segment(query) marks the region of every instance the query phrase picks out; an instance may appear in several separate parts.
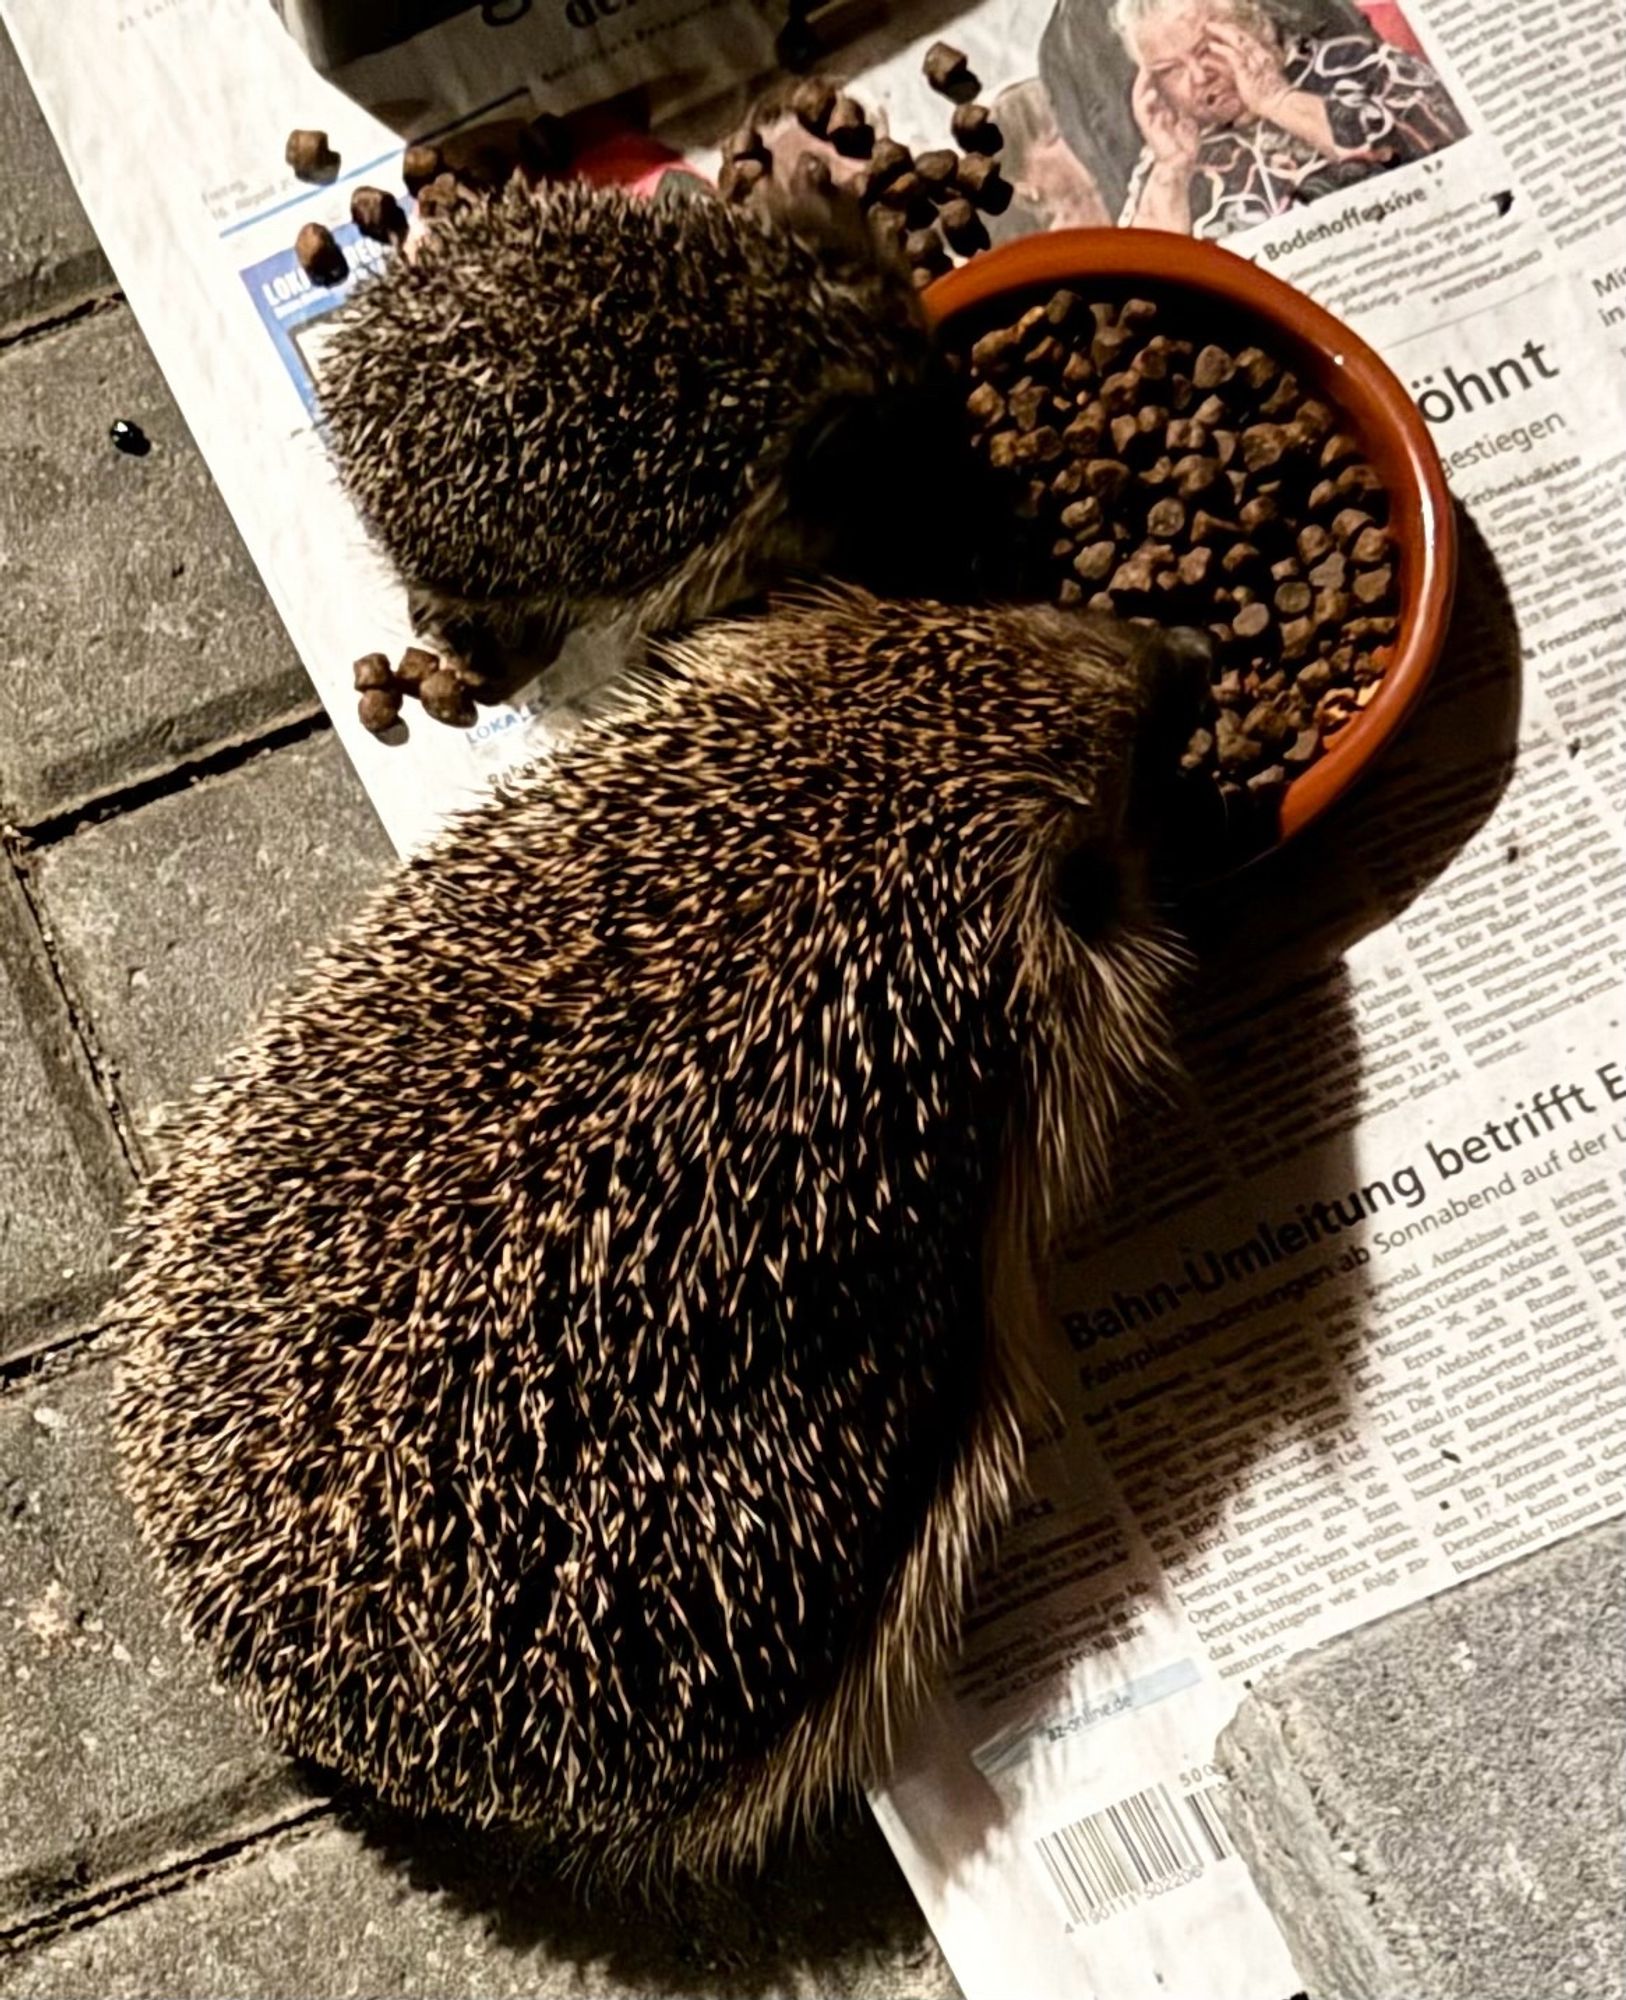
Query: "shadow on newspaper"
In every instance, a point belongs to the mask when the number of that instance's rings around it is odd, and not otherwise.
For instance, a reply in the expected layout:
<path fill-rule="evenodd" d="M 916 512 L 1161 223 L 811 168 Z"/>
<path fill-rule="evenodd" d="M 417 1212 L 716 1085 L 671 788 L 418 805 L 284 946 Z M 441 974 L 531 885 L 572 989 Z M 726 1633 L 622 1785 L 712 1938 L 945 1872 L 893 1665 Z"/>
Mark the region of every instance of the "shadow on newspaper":
<path fill-rule="evenodd" d="M 1492 554 L 1471 517 L 1459 507 L 1460 574 L 1454 611 L 1440 664 L 1416 713 L 1368 782 L 1298 841 L 1188 916 L 1198 946 L 1251 959 L 1325 958 L 1394 919 L 1447 868 L 1493 812 L 1512 770 L 1520 715 L 1521 651 L 1511 601 Z"/>
<path fill-rule="evenodd" d="M 1317 1616 L 1396 1586 L 1428 1556 L 1370 1450 L 1354 1387 L 1394 1275 L 1362 1241 L 1391 1223 L 1414 1224 L 1430 1198 L 1404 1143 L 1357 1141 L 1363 1127 L 1461 1081 L 1449 1046 L 1420 995 L 1411 948 L 1439 948 L 1407 923 L 1407 911 L 1484 830 L 1512 771 L 1519 712 L 1520 647 L 1506 594 L 1481 537 L 1467 521 L 1459 607 L 1439 673 L 1411 727 L 1372 782 L 1291 848 L 1203 897 L 1184 917 L 1199 962 L 1177 1006 L 1184 1085 L 1125 1127 L 1110 1210 L 1065 1247 L 1047 1286 L 1061 1340 L 1057 1425 L 1033 1446 L 1034 1501 L 981 1578 L 940 1756 L 924 1752 L 954 1825 L 956 1857 L 978 1854 L 1001 1838 L 1026 1765 L 1119 1712 L 1177 1695 L 1200 1677 L 1198 1661 L 1171 1655 L 1160 1670 L 1125 1684 L 1115 1650 L 1142 1631 L 1154 1574 L 1135 1556 L 1109 1492 L 1115 1486 L 1215 1670 L 1242 1686 L 1288 1653 Z"/>
<path fill-rule="evenodd" d="M 1367 1331 L 1372 1285 L 1357 1238 L 1370 1227 L 1418 1213 L 1426 1197 L 1415 1167 L 1358 1152 L 1357 1130 L 1458 1080 L 1450 1051 L 1419 1001 L 1406 912 L 1484 829 L 1512 773 L 1519 725 L 1521 650 L 1508 596 L 1485 542 L 1464 516 L 1462 574 L 1456 613 L 1439 671 L 1411 726 L 1371 782 L 1292 847 L 1208 898 L 1187 923 L 1199 959 L 1180 1029 L 1189 1086 L 1152 1135 L 1130 1135 L 1112 1233 L 1128 1248 L 1179 1237 L 1181 1216 L 1208 1203 L 1185 1265 L 1214 1308 L 1203 1322 L 1212 1332 L 1186 1350 L 1190 1390 L 1156 1399 L 1164 1464 L 1213 1462 L 1212 1412 L 1229 1410 L 1227 1474 L 1207 1484 L 1193 1533 L 1168 1532 L 1157 1552 L 1175 1570 L 1266 1469 L 1349 1436 L 1351 1380 Z M 1119 1459 L 1148 1442 L 1149 1418 L 1106 1455 Z M 1382 931 L 1394 949 L 1356 948 Z M 1154 1490 L 1128 1498 L 1153 1504 Z"/>

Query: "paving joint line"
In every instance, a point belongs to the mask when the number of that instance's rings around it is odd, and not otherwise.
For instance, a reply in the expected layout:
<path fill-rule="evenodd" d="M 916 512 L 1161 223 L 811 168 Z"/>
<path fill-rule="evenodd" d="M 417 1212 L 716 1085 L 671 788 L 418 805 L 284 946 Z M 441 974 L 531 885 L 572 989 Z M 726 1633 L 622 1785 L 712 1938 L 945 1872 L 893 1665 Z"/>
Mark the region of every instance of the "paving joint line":
<path fill-rule="evenodd" d="M 34 1345 L 10 1353 L 0 1360 L 0 1397 L 26 1392 L 29 1387 L 56 1381 L 90 1361 L 113 1358 L 124 1351 L 129 1342 L 114 1319 L 101 1314 L 87 1326 L 45 1337 Z"/>
<path fill-rule="evenodd" d="M 0 828 L 0 854 L 9 862 L 52 983 L 63 1006 L 109 1120 L 128 1173 L 138 1185 L 145 1177 L 145 1163 L 134 1135 L 133 1121 L 114 1080 L 114 1069 L 103 1054 L 86 1012 L 80 1005 L 65 970 L 57 942 L 46 919 L 27 864 L 27 852 L 10 828 Z"/>
<path fill-rule="evenodd" d="M 152 1166 L 118 1084 L 116 1067 L 104 1053 L 87 1009 L 81 1004 L 33 879 L 32 858 L 78 831 L 237 770 L 256 756 L 309 740 L 331 726 L 319 706 L 311 715 L 210 754 L 27 829 L 0 823 L 0 871 L 10 867 L 33 938 L 42 992 L 48 988 L 62 1008 L 85 1067 L 90 1102 L 98 1103 L 108 1119 L 118 1159 L 136 1189 L 146 1180 Z M 116 1357 L 126 1343 L 105 1299 L 92 1307 L 82 1323 L 54 1331 L 0 1360 L 0 1396 L 17 1393 L 33 1380 L 49 1380 L 95 1360 Z"/>
<path fill-rule="evenodd" d="M 314 697 L 312 710 L 272 729 L 212 749 L 201 756 L 181 762 L 149 778 L 98 795 L 82 803 L 29 824 L 13 824 L 4 829 L 15 843 L 20 871 L 25 869 L 27 855 L 60 843 L 82 831 L 236 771 L 260 755 L 298 745 L 331 729 L 330 720 Z"/>
<path fill-rule="evenodd" d="M 339 1821 L 337 1807 L 324 1803 L 308 1807 L 247 1833 L 219 1843 L 170 1866 L 117 1883 L 17 1925 L 0 1929 L 0 1960 L 16 1956 L 59 1937 L 86 1929 L 120 1911 L 176 1894 L 202 1878 L 292 1832 L 307 1836 Z"/>
<path fill-rule="evenodd" d="M 26 321 L 0 333 L 0 354 L 45 338 L 69 326 L 127 304 L 123 291 L 115 286 L 102 289 L 66 308 L 37 320 Z"/>

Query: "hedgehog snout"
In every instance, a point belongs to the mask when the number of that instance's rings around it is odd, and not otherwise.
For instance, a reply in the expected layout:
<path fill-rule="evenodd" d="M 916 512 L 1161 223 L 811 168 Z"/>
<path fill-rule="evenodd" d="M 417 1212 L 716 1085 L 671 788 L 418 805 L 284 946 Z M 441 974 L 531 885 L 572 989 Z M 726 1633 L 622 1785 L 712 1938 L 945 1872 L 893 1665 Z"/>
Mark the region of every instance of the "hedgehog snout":
<path fill-rule="evenodd" d="M 1154 630 L 1144 643 L 1139 664 L 1146 683 L 1148 720 L 1161 719 L 1184 739 L 1199 722 L 1205 710 L 1213 669 L 1213 645 L 1209 636 L 1197 628 L 1181 626 Z"/>
<path fill-rule="evenodd" d="M 1179 760 L 1183 748 L 1210 711 L 1214 651 L 1208 635 L 1192 627 L 1147 630 L 1136 663 L 1143 705 L 1131 756 L 1125 829 L 1135 845 L 1168 850 L 1184 844 L 1190 834 L 1179 811 Z"/>
<path fill-rule="evenodd" d="M 1099 746 L 1105 753 L 1098 798 L 1103 820 L 1060 860 L 1052 885 L 1057 913 L 1068 927 L 1085 940 L 1104 937 L 1144 910 L 1150 885 L 1172 866 L 1178 872 L 1190 833 L 1181 811 L 1180 753 L 1207 711 L 1213 656 L 1208 635 L 1190 628 L 1143 628 L 1106 621 L 1100 632 L 1121 690 L 1125 672 L 1132 692 L 1126 735 L 1115 731 Z"/>

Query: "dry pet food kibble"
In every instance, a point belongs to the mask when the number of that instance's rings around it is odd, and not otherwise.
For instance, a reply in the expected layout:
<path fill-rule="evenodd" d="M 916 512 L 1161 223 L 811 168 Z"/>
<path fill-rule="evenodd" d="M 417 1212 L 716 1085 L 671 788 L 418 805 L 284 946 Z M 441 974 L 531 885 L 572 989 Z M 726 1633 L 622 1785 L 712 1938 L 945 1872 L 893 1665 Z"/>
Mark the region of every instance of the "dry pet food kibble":
<path fill-rule="evenodd" d="M 378 736 L 388 735 L 400 721 L 403 699 L 415 698 L 428 718 L 452 727 L 467 728 L 476 720 L 476 702 L 499 699 L 499 686 L 468 663 L 449 655 L 443 657 L 422 647 L 408 647 L 393 670 L 386 655 L 378 651 L 364 655 L 353 662 L 353 684 L 358 694 L 358 714 L 363 726 Z"/>
<path fill-rule="evenodd" d="M 416 698 L 425 679 L 439 668 L 440 662 L 437 654 L 420 647 L 409 647 L 404 652 L 395 670 L 395 677 L 405 692 Z"/>
<path fill-rule="evenodd" d="M 399 692 L 392 688 L 371 688 L 363 691 L 358 702 L 359 717 L 364 727 L 374 734 L 382 735 L 394 728 L 400 721 L 401 699 Z"/>
<path fill-rule="evenodd" d="M 352 195 L 350 207 L 351 217 L 360 233 L 372 240 L 383 242 L 399 242 L 407 233 L 407 219 L 394 194 L 372 187 L 360 187 Z"/>
<path fill-rule="evenodd" d="M 419 690 L 419 700 L 426 714 L 436 721 L 455 727 L 469 727 L 475 720 L 474 700 L 467 687 L 459 677 L 442 667 L 424 677 Z"/>
<path fill-rule="evenodd" d="M 342 282 L 348 274 L 349 266 L 344 252 L 328 229 L 320 223 L 310 222 L 301 227 L 295 243 L 295 254 L 300 265 L 313 282 L 325 286 L 332 286 Z"/>
<path fill-rule="evenodd" d="M 568 171 L 572 150 L 570 134 L 563 120 L 546 112 L 528 121 L 515 118 L 485 122 L 449 135 L 438 143 L 414 142 L 404 149 L 400 169 L 402 183 L 425 217 L 447 213 L 468 200 L 499 196 L 518 175 L 527 187 L 556 178 Z M 377 240 L 398 241 L 403 233 L 387 210 L 379 222 L 385 233 Z"/>
<path fill-rule="evenodd" d="M 359 695 L 358 714 L 363 727 L 377 735 L 387 734 L 399 722 L 403 689 L 391 671 L 387 655 L 375 652 L 358 658 L 353 665 L 353 684 Z"/>
<path fill-rule="evenodd" d="M 957 186 L 961 194 L 987 213 L 999 214 L 1009 207 L 1013 193 L 1010 183 L 1002 177 L 997 157 L 972 152 L 959 161 L 955 176 Z"/>
<path fill-rule="evenodd" d="M 824 137 L 837 99 L 837 92 L 833 85 L 821 80 L 813 79 L 799 86 L 791 97 L 791 108 L 803 128 L 816 137 Z"/>
<path fill-rule="evenodd" d="M 387 656 L 380 652 L 374 652 L 356 659 L 353 666 L 353 684 L 357 691 L 362 692 L 391 689 L 395 683 Z"/>
<path fill-rule="evenodd" d="M 464 184 L 450 171 L 444 169 L 418 190 L 417 199 L 419 216 L 427 219 L 453 212 L 471 198 Z"/>
<path fill-rule="evenodd" d="M 945 204 L 939 214 L 938 221 L 944 237 L 952 248 L 964 255 L 970 255 L 988 246 L 989 239 L 985 225 L 968 200 L 956 199 Z"/>
<path fill-rule="evenodd" d="M 965 151 L 986 155 L 997 154 L 1003 147 L 1003 137 L 987 108 L 975 102 L 958 106 L 951 120 L 951 133 Z"/>
<path fill-rule="evenodd" d="M 873 147 L 875 134 L 866 113 L 856 100 L 844 94 L 836 99 L 827 119 L 824 135 L 839 153 L 845 157 L 864 159 L 869 157 Z"/>
<path fill-rule="evenodd" d="M 922 62 L 923 73 L 932 88 L 958 101 L 975 97 L 980 87 L 977 78 L 971 73 L 966 55 L 945 42 L 938 41 L 929 48 Z"/>
<path fill-rule="evenodd" d="M 336 177 L 340 164 L 340 157 L 330 146 L 327 134 L 323 131 L 300 129 L 290 133 L 285 146 L 285 162 L 299 179 L 314 183 L 329 183 Z"/>
<path fill-rule="evenodd" d="M 858 195 L 877 239 L 911 264 L 916 285 L 921 287 L 990 245 L 987 218 L 1005 214 L 1015 192 L 999 168 L 1003 138 L 987 107 L 975 101 L 979 85 L 962 52 L 940 42 L 929 50 L 922 66 L 930 83 L 956 105 L 950 122 L 957 145 L 913 154 L 906 143 L 879 133 L 867 107 L 826 78 L 808 78 L 785 98 L 766 100 L 755 121 L 722 144 L 717 186 L 726 199 L 747 203 L 774 182 L 775 160 L 762 128 L 788 115 L 847 159 L 866 163 L 857 173 L 846 173 L 807 153 L 799 153 L 790 171 L 792 184 L 801 194 L 827 194 L 838 181 Z"/>
<path fill-rule="evenodd" d="M 917 154 L 914 159 L 914 170 L 935 198 L 947 198 L 955 178 L 958 156 L 952 149 L 943 148 Z"/>
<path fill-rule="evenodd" d="M 973 444 L 1010 490 L 1021 586 L 1114 615 L 1206 629 L 1214 645 L 1212 713 L 1188 744 L 1181 766 L 1192 782 L 1218 786 L 1228 833 L 1245 847 L 1269 843 L 1284 788 L 1371 699 L 1387 666 L 1398 622 L 1395 554 L 1382 482 L 1361 456 L 1343 414 L 1260 347 L 1191 339 L 1149 299 L 1089 302 L 1064 288 L 976 335 L 961 358 Z"/>
<path fill-rule="evenodd" d="M 443 171 L 442 157 L 435 146 L 420 143 L 409 146 L 403 154 L 401 166 L 402 180 L 409 193 L 416 197 L 422 189 Z"/>

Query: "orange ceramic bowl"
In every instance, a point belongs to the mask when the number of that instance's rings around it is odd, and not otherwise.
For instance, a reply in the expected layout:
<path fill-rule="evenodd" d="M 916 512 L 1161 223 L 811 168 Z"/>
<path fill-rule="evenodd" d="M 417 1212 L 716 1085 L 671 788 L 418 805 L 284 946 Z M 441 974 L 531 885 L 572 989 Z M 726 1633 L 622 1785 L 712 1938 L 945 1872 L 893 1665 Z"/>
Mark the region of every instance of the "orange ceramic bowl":
<path fill-rule="evenodd" d="M 1455 589 L 1457 542 L 1454 514 L 1438 456 L 1414 402 L 1389 368 L 1346 326 L 1295 289 L 1225 249 L 1169 233 L 1131 229 L 1077 229 L 1028 236 L 979 255 L 932 283 L 922 296 L 930 323 L 969 341 L 1063 284 L 1089 300 L 1144 296 L 1169 304 L 1172 329 L 1197 340 L 1251 342 L 1289 364 L 1300 378 L 1340 407 L 1389 496 L 1388 523 L 1396 545 L 1399 622 L 1391 661 L 1370 704 L 1334 736 L 1322 756 L 1287 787 L 1281 808 L 1281 838 L 1291 838 L 1328 810 L 1369 769 L 1412 712 L 1442 651 Z"/>

